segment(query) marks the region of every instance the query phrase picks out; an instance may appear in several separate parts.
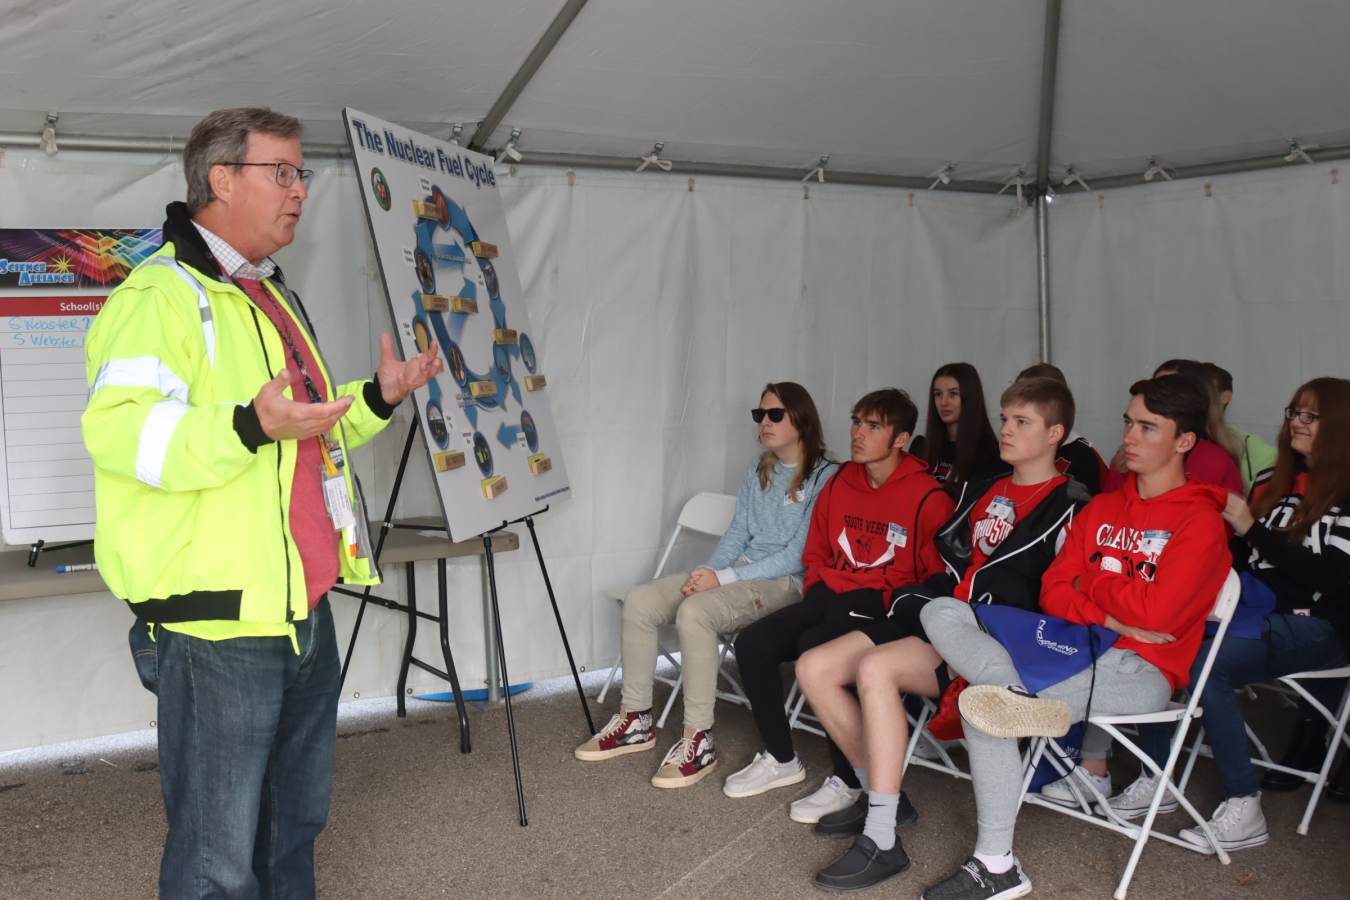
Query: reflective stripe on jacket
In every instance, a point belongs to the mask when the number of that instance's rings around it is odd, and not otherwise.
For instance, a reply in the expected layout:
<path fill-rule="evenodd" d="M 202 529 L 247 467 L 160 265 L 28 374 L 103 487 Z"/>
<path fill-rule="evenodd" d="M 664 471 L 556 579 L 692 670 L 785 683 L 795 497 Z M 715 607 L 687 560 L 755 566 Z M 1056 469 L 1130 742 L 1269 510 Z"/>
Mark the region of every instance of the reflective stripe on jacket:
<path fill-rule="evenodd" d="M 285 364 L 287 349 L 279 334 L 248 296 L 227 280 L 217 280 L 177 258 L 166 223 L 165 245 L 112 293 L 87 336 L 85 349 L 90 395 L 80 426 L 94 464 L 97 513 L 95 553 L 100 572 L 112 592 L 148 621 L 177 622 L 212 620 L 287 622 L 307 618 L 308 608 L 303 570 L 288 521 L 298 442 L 276 441 L 250 450 L 235 427 L 236 415 Z M 297 323 L 294 333 L 310 344 L 328 386 L 325 401 L 352 394 L 356 399 L 337 430 L 347 460 L 350 448 L 367 442 L 388 422 L 372 410 L 364 389 L 370 382 L 355 382 L 336 387 L 279 276 L 264 283 Z M 378 583 L 378 574 L 339 540 L 340 580 L 357 584 Z M 357 496 L 349 464 L 346 471 L 350 496 Z"/>

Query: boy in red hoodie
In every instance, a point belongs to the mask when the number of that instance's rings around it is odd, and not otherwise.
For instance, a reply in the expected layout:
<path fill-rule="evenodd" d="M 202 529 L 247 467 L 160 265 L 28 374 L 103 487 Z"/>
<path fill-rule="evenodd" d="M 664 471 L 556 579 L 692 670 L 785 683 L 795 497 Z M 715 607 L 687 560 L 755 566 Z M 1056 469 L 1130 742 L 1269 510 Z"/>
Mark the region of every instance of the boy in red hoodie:
<path fill-rule="evenodd" d="M 854 630 L 894 628 L 885 615 L 893 588 L 920 582 L 944 568 L 931 540 L 955 507 L 922 461 L 903 452 L 918 418 L 918 410 L 905 392 L 891 387 L 863 396 L 852 409 L 851 461 L 844 463 L 817 496 L 802 559 L 806 569 L 803 600 L 761 619 L 742 631 L 735 644 L 738 668 L 768 752 L 758 753 L 748 767 L 728 777 L 723 790 L 729 797 L 745 797 L 804 781 L 805 769 L 794 749 L 783 699 L 781 664 L 796 659 L 805 651 Z M 851 805 L 861 787 L 851 764 L 831 741 L 836 776 L 810 799 L 826 813 Z M 856 610 L 867 618 L 849 615 Z"/>
<path fill-rule="evenodd" d="M 959 698 L 977 803 L 979 831 L 974 855 L 952 876 L 924 892 L 923 900 L 1001 900 L 1030 894 L 1032 886 L 1010 850 L 1023 777 L 1016 739 L 1032 735 L 1061 736 L 1085 716 L 1089 701 L 1093 712 L 1107 715 L 1152 712 L 1164 709 L 1174 690 L 1188 683 L 1191 664 L 1202 640 L 1204 624 L 1232 564 L 1220 511 L 1226 506 L 1226 492 L 1185 474 L 1185 458 L 1207 426 L 1208 398 L 1189 378 L 1167 374 L 1131 385 L 1132 400 L 1125 416 L 1124 452 L 1130 472 L 1123 490 L 1094 498 L 1067 529 L 1065 544 L 1042 580 L 1041 611 L 1082 625 L 1099 624 L 1122 635 L 1092 666 L 1032 697 L 1026 691 L 1006 649 L 982 629 L 970 605 L 946 598 L 926 604 L 920 617 L 932 643 L 949 665 L 972 684 Z"/>

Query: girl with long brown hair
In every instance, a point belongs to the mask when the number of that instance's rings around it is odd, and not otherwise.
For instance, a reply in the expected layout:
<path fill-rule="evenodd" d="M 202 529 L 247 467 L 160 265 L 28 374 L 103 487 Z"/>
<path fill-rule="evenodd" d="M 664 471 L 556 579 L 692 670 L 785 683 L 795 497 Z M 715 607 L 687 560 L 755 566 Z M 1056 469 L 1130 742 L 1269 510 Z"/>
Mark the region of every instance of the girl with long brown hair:
<path fill-rule="evenodd" d="M 1237 535 L 1232 542 L 1233 565 L 1242 577 L 1242 607 L 1252 613 L 1244 621 L 1235 615 L 1216 657 L 1200 701 L 1204 710 L 1204 724 L 1225 797 L 1209 824 L 1225 851 L 1266 844 L 1268 835 L 1248 746 L 1243 715 L 1235 690 L 1297 672 L 1344 667 L 1350 642 L 1350 380 L 1319 377 L 1301 386 L 1293 395 L 1278 437 L 1277 464 L 1255 483 L 1249 503 L 1232 494 L 1222 515 Z M 1305 699 L 1300 701 L 1295 729 L 1282 765 L 1305 771 L 1319 769 L 1326 753 L 1326 721 Z M 1143 777 L 1110 804 L 1128 818 L 1144 814 L 1158 782 Z M 1157 760 L 1166 759 L 1171 728 L 1140 726 L 1140 745 Z M 1305 686 L 1328 709 L 1337 710 L 1345 683 L 1343 679 L 1316 679 Z M 1259 785 L 1266 791 L 1292 791 L 1307 783 L 1303 777 L 1271 769 Z M 1350 766 L 1344 764 L 1326 788 L 1331 797 L 1350 801 Z M 1185 829 L 1180 836 L 1204 847 L 1208 842 L 1198 829 Z M 1194 680 L 1209 651 L 1208 638 L 1200 648 L 1192 674 Z"/>
<path fill-rule="evenodd" d="M 717 759 L 712 733 L 721 635 L 733 634 L 769 614 L 802 599 L 803 552 L 816 496 L 836 467 L 828 460 L 821 422 L 811 395 L 799 383 L 779 382 L 766 385 L 756 408 L 750 411 L 764 450 L 746 469 L 737 498 L 733 519 L 709 561 L 697 569 L 666 576 L 630 590 L 623 603 L 622 656 L 623 683 L 621 708 L 600 733 L 575 750 L 576 758 L 590 762 L 656 748 L 652 693 L 658 651 L 657 628 L 673 623 L 679 633 L 684 696 L 684 730 L 651 780 L 655 787 L 676 788 L 695 784 L 716 767 Z"/>
<path fill-rule="evenodd" d="M 928 463 L 930 472 L 951 495 L 959 494 L 961 485 L 977 476 L 993 474 L 1010 469 L 1001 461 L 999 443 L 989 421 L 981 379 L 975 367 L 965 361 L 942 365 L 934 374 L 930 384 L 925 435 L 910 449 Z"/>

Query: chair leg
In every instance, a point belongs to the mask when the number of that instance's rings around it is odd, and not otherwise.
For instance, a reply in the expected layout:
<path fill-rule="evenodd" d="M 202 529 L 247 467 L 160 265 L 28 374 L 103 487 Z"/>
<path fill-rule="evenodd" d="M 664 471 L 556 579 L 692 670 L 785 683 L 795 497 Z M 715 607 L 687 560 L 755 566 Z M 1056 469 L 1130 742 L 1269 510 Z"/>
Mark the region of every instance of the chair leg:
<path fill-rule="evenodd" d="M 1342 707 L 1332 739 L 1328 742 L 1328 749 L 1317 780 L 1314 785 L 1313 791 L 1297 831 L 1301 835 L 1307 836 L 1311 819 L 1314 813 L 1346 730 L 1348 713 L 1350 715 L 1350 692 L 1342 698 Z"/>
<path fill-rule="evenodd" d="M 792 708 L 800 689 L 798 683 L 795 678 L 784 705 L 784 711 L 792 715 Z"/>
<path fill-rule="evenodd" d="M 1201 748 L 1203 744 L 1204 732 L 1203 727 L 1198 727 L 1195 741 L 1191 749 L 1190 753 L 1178 790 L 1184 794 Z"/>
<path fill-rule="evenodd" d="M 620 669 L 622 660 L 622 654 L 621 652 L 612 665 L 606 680 L 602 688 L 597 697 L 597 702 L 603 704 L 608 690 L 613 682 L 616 672 Z"/>

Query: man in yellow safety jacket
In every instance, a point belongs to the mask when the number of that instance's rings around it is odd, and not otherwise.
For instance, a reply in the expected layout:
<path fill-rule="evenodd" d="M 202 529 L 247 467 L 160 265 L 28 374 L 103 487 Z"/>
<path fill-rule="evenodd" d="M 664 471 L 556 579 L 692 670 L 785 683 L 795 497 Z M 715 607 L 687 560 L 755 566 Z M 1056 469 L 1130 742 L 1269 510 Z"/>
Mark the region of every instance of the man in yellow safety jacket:
<path fill-rule="evenodd" d="M 379 368 L 372 380 L 336 385 L 319 352 L 307 315 L 269 256 L 292 241 L 313 173 L 302 168 L 300 121 L 263 108 L 213 112 L 195 127 L 183 153 L 188 202 L 170 204 L 161 248 L 113 292 L 86 338 L 90 394 L 81 429 L 94 463 L 97 512 L 95 555 L 107 585 L 138 616 L 129 636 L 140 679 L 157 694 L 160 776 L 169 827 L 160 869 L 160 898 L 313 898 L 313 841 L 326 824 L 331 790 L 339 683 L 338 650 L 326 592 L 336 583 L 378 583 L 359 484 L 351 470 L 349 452 L 384 428 L 396 405 L 441 369 L 436 346 L 406 364 L 395 360 L 389 336 L 382 336 Z"/>

